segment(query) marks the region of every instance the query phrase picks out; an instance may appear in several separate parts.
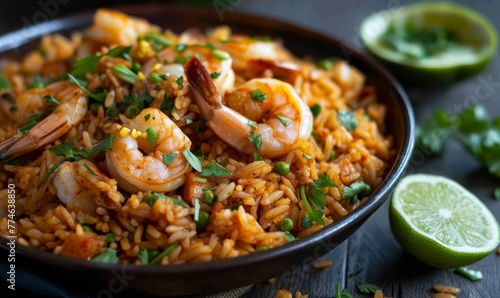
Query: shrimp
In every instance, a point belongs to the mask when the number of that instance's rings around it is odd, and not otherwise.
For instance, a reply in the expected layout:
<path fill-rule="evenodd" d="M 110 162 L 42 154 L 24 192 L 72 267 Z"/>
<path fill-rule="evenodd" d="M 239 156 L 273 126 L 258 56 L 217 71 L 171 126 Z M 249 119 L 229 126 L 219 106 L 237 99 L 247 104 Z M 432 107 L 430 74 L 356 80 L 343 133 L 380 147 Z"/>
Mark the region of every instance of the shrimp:
<path fill-rule="evenodd" d="M 132 17 L 117 11 L 105 9 L 98 9 L 94 16 L 94 22 L 88 30 L 88 35 L 91 40 L 110 46 L 113 45 L 118 45 L 127 46 L 136 44 L 138 37 L 152 30 L 153 26 L 148 22 L 146 20 Z"/>
<path fill-rule="evenodd" d="M 291 60 L 291 55 L 283 49 L 283 48 L 279 43 L 272 41 L 264 41 L 256 39 L 243 35 L 231 35 L 227 41 L 221 42 L 216 42 L 216 46 L 222 50 L 228 52 L 233 58 L 233 66 L 235 70 L 243 70 L 248 68 L 248 63 L 254 60 L 276 61 L 287 60 Z"/>
<path fill-rule="evenodd" d="M 158 74 L 171 74 L 179 77 L 184 75 L 184 69 L 182 64 L 173 62 L 177 58 L 186 58 L 196 56 L 202 59 L 202 63 L 211 74 L 217 73 L 217 77 L 213 76 L 213 80 L 218 89 L 223 92 L 230 90 L 234 87 L 235 75 L 232 69 L 232 60 L 228 53 L 220 51 L 215 56 L 213 50 L 209 47 L 198 45 L 188 45 L 184 50 L 177 52 L 172 48 L 168 48 L 158 53 L 156 57 L 149 60 L 143 65 L 142 70 L 143 75 L 147 77 L 154 68 L 158 68 Z M 161 63 L 157 61 L 165 61 Z"/>
<path fill-rule="evenodd" d="M 63 162 L 57 171 L 52 181 L 53 186 L 56 188 L 57 196 L 66 206 L 69 210 L 82 211 L 88 214 L 95 215 L 97 206 L 102 206 L 108 209 L 118 209 L 124 201 L 124 197 L 117 189 L 117 181 L 109 178 L 92 162 L 88 160 L 80 160 L 75 162 Z"/>
<path fill-rule="evenodd" d="M 216 87 L 212 82 L 208 73 L 201 63 L 195 58 L 191 58 L 186 64 L 185 68 L 194 100 L 198 107 L 209 128 L 224 141 L 234 148 L 242 152 L 249 153 L 257 152 L 266 157 L 275 157 L 288 153 L 297 147 L 299 139 L 307 139 L 312 131 L 313 117 L 309 108 L 289 84 L 275 79 L 253 79 L 240 86 L 224 97 L 227 106 L 223 104 L 221 96 Z M 259 100 L 253 100 L 255 91 L 266 97 Z"/>
<path fill-rule="evenodd" d="M 181 129 L 174 124 L 171 119 L 158 109 L 154 108 L 146 108 L 140 114 L 124 123 L 123 128 L 117 127 L 113 133 L 117 136 L 106 156 L 106 164 L 111 176 L 117 180 L 120 187 L 131 193 L 136 193 L 140 190 L 145 191 L 165 192 L 175 190 L 183 184 L 191 167 L 181 152 L 190 148 L 191 142 Z M 166 156 L 172 160 L 166 163 Z M 142 136 L 147 135 L 147 140 Z M 158 138 L 154 141 L 155 134 Z M 133 133 L 127 134 L 128 130 Z M 150 130 L 155 131 L 153 135 Z"/>
<path fill-rule="evenodd" d="M 44 98 L 48 95 L 57 100 L 60 104 L 56 106 L 52 113 L 35 126 L 25 135 L 19 133 L 1 143 L 0 144 L 0 159 L 12 158 L 29 152 L 51 143 L 66 133 L 83 119 L 87 111 L 88 100 L 85 94 L 78 86 L 68 82 L 58 82 L 44 88 L 31 89 L 19 95 L 16 99 L 17 107 L 16 116 L 18 124 L 25 123 L 29 116 L 38 114 L 42 114 L 49 109 L 49 105 Z"/>

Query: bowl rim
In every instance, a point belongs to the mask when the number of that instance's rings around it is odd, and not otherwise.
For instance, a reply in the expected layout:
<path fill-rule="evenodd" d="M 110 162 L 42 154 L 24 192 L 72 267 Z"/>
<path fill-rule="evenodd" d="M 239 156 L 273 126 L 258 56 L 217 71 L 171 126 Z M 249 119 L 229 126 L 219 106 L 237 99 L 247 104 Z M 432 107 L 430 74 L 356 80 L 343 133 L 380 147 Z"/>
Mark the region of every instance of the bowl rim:
<path fill-rule="evenodd" d="M 407 126 L 400 146 L 397 150 L 397 155 L 388 173 L 381 183 L 370 196 L 368 200 L 353 212 L 331 224 L 310 235 L 279 247 L 264 251 L 234 258 L 213 260 L 208 262 L 196 263 L 172 264 L 165 266 L 143 266 L 131 264 L 103 264 L 62 256 L 20 245 L 16 245 L 16 253 L 46 263 L 57 263 L 58 266 L 83 270 L 127 270 L 127 273 L 139 275 L 160 273 L 164 274 L 175 273 L 179 274 L 197 271 L 202 272 L 210 271 L 214 272 L 257 263 L 267 263 L 285 254 L 295 254 L 312 245 L 319 245 L 324 240 L 346 231 L 366 219 L 384 203 L 397 182 L 403 175 L 409 163 L 414 145 L 415 122 L 412 108 L 409 98 L 400 83 L 382 66 L 359 49 L 344 42 L 338 38 L 326 35 L 286 21 L 259 15 L 229 11 L 224 14 L 224 22 L 250 25 L 247 19 L 251 18 L 254 22 L 272 29 L 284 29 L 301 34 L 306 34 L 312 38 L 334 47 L 342 46 L 342 50 L 358 62 L 369 66 L 376 75 L 393 87 L 401 102 L 400 106 Z M 86 11 L 35 25 L 30 32 L 23 32 L 26 28 L 12 32 L 0 37 L 0 55 L 5 51 L 14 49 L 32 40 L 47 34 L 51 34 L 66 30 L 81 30 L 82 26 L 89 24 L 94 11 Z M 110 8 L 132 15 L 151 14 L 159 14 L 164 10 L 180 14 L 214 15 L 214 11 L 204 8 L 183 7 L 168 5 L 153 5 L 138 6 L 119 6 Z M 0 237 L 0 247 L 7 250 L 8 238 Z M 60 27 L 68 22 L 75 23 L 69 28 Z M 21 34 L 25 35 L 23 40 L 16 37 Z"/>
<path fill-rule="evenodd" d="M 364 46 L 368 48 L 373 55 L 399 65 L 429 71 L 454 69 L 461 67 L 477 65 L 482 63 L 490 59 L 495 55 L 498 44 L 498 34 L 495 28 L 489 19 L 479 12 L 461 4 L 450 2 L 441 2 L 422 2 L 410 4 L 399 7 L 394 10 L 382 10 L 364 19 L 360 27 L 360 36 Z M 381 24 L 384 28 L 391 22 L 394 15 L 399 13 L 408 16 L 436 11 L 439 12 L 444 12 L 455 15 L 465 20 L 473 20 L 488 36 L 490 40 L 486 43 L 486 47 L 476 54 L 474 61 L 464 62 L 456 61 L 452 63 L 433 65 L 422 64 L 418 61 L 415 62 L 407 59 L 400 59 L 399 54 L 394 50 L 384 48 L 376 44 L 379 37 L 383 33 L 381 29 L 375 36 L 368 34 L 368 27 L 375 23 Z"/>

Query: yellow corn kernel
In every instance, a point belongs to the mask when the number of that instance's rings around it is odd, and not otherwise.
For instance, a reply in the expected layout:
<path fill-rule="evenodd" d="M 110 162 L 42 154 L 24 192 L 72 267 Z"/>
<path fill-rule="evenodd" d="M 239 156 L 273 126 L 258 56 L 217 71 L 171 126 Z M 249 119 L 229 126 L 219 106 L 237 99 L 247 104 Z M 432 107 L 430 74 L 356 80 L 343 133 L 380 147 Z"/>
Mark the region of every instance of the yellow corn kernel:
<path fill-rule="evenodd" d="M 148 137 L 148 133 L 147 132 L 143 132 L 142 134 L 142 138 L 147 139 Z"/>
<path fill-rule="evenodd" d="M 122 126 L 118 124 L 116 125 L 116 129 L 120 130 L 121 128 L 122 130 Z"/>
<path fill-rule="evenodd" d="M 140 134 L 141 135 L 143 134 L 135 129 L 133 129 L 131 133 L 131 135 L 133 138 L 137 138 Z"/>
<path fill-rule="evenodd" d="M 152 71 L 154 71 L 159 70 L 161 66 L 161 64 L 157 63 L 153 66 Z"/>
<path fill-rule="evenodd" d="M 126 127 L 123 127 L 120 132 L 120 136 L 123 137 L 127 136 L 130 132 L 130 129 Z"/>
<path fill-rule="evenodd" d="M 141 40 L 138 47 L 137 54 L 138 58 L 144 58 L 148 54 L 150 47 L 150 43 L 144 40 Z"/>
<path fill-rule="evenodd" d="M 139 70 L 138 75 L 139 80 L 143 81 L 144 79 L 145 81 L 145 78 L 144 74 L 140 71 Z"/>

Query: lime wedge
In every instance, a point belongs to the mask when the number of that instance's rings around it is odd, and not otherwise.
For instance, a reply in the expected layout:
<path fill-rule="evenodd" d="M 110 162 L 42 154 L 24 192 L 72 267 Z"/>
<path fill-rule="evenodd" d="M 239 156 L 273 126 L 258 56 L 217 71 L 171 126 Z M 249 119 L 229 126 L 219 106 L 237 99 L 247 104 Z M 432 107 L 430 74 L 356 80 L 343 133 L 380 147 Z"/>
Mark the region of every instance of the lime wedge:
<path fill-rule="evenodd" d="M 496 249 L 500 240 L 500 233 L 498 223 L 494 216 L 482 202 L 470 192 L 457 183 L 445 177 L 423 174 L 407 175 L 401 180 L 394 191 L 390 207 L 390 220 L 392 232 L 399 243 L 406 251 L 423 262 L 434 267 L 443 268 L 455 268 L 471 264 L 480 260 Z"/>
<path fill-rule="evenodd" d="M 398 77 L 406 82 L 421 86 L 437 86 L 446 85 L 456 81 L 479 73 L 488 66 L 497 53 L 497 32 L 491 22 L 483 15 L 467 7 L 455 3 L 435 1 L 431 2 L 421 2 L 402 6 L 398 8 L 386 10 L 371 15 L 364 20 L 360 28 L 360 37 L 366 48 L 371 54 L 383 63 Z M 426 43 L 407 44 L 403 36 L 398 33 L 399 38 L 393 39 L 390 47 L 383 36 L 392 28 L 401 33 L 405 32 L 415 37 L 424 32 L 438 29 L 443 34 L 436 36 L 427 36 L 426 38 L 436 37 L 439 42 L 434 45 L 438 47 L 447 44 L 438 54 L 418 57 L 422 50 L 421 46 Z"/>

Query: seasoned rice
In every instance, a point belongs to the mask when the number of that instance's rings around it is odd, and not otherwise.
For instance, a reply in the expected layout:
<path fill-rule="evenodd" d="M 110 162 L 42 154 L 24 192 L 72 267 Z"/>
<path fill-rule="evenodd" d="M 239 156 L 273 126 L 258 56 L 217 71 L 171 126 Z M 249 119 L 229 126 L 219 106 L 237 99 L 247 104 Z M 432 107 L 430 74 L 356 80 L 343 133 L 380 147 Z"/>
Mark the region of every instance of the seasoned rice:
<path fill-rule="evenodd" d="M 393 138 L 385 132 L 386 106 L 377 102 L 375 89 L 365 85 L 365 76 L 345 61 L 338 61 L 331 70 L 320 69 L 311 61 L 294 57 L 279 42 L 269 42 L 274 44 L 279 59 L 299 65 L 299 70 L 291 84 L 303 101 L 310 107 L 318 103 L 323 109 L 313 120 L 311 137 L 298 140 L 293 150 L 271 158 L 265 156 L 256 161 L 254 156 L 234 149 L 207 127 L 186 80 L 179 82 L 179 76 L 171 75 L 151 86 L 146 79 L 129 85 L 112 71 L 117 64 L 133 69 L 133 63 L 122 56 L 115 57 L 103 56 L 96 65 L 96 72 L 85 74 L 88 91 L 96 93 L 107 90 L 107 94 L 98 108 L 91 105 L 80 121 L 54 142 L 1 165 L 0 172 L 0 235 L 9 236 L 7 213 L 8 185 L 15 184 L 15 227 L 18 244 L 55 254 L 90 260 L 109 249 L 115 252 L 121 264 L 143 264 L 142 254 L 147 251 L 150 257 L 166 250 L 171 251 L 155 263 L 162 265 L 191 262 L 203 262 L 255 253 L 260 246 L 269 249 L 287 244 L 289 240 L 279 226 L 283 219 L 288 218 L 294 223 L 290 235 L 297 238 L 306 237 L 348 215 L 366 201 L 368 193 L 346 200 L 345 190 L 359 180 L 374 190 L 381 183 L 394 155 Z M 192 143 L 190 150 L 200 157 L 204 167 L 213 161 L 230 174 L 216 177 L 203 177 L 193 169 L 187 179 L 199 191 L 197 197 L 187 197 L 188 182 L 174 190 L 162 193 L 170 198 L 150 202 L 148 189 L 126 192 L 119 180 L 112 178 L 106 162 L 106 153 L 98 153 L 86 162 L 95 165 L 104 178 L 94 183 L 88 199 L 95 206 L 90 211 L 75 207 L 59 197 L 54 181 L 59 169 L 54 167 L 66 158 L 48 149 L 69 142 L 74 142 L 76 148 L 88 151 L 116 131 L 116 125 L 128 120 L 123 111 L 113 116 L 110 110 L 140 91 L 151 97 L 149 106 L 160 109 L 179 127 Z M 1 71 L 11 84 L 11 92 L 18 96 L 27 91 L 36 75 L 49 82 L 66 79 L 63 74 L 71 71 L 70 62 L 91 55 L 107 53 L 126 37 L 119 37 L 114 44 L 107 44 L 94 35 L 96 27 L 84 34 L 76 33 L 70 38 L 58 34 L 42 37 L 40 51 L 33 51 L 19 61 L 7 61 Z M 337 187 L 326 187 L 321 222 L 312 219 L 309 208 L 317 209 L 316 205 L 306 206 L 300 192 L 301 187 L 309 188 L 325 174 Z M 196 36 L 166 34 L 173 44 L 213 43 L 218 46 L 216 38 L 230 29 L 223 27 L 214 29 L 212 35 Z M 10 139 L 25 123 L 16 119 L 16 111 L 3 112 L 7 114 L 0 120 L 0 142 Z M 153 41 L 147 41 L 147 52 L 134 39 L 128 55 L 143 66 L 156 54 Z M 256 74 L 252 69 L 244 69 L 241 62 L 234 67 L 236 84 L 258 77 L 274 77 L 272 68 Z M 349 112 L 357 127 L 350 131 L 339 118 L 339 110 Z M 282 177 L 272 169 L 279 160 L 290 165 L 290 172 Z M 201 212 L 208 212 L 208 225 L 201 227 L 195 218 Z M 213 192 L 214 202 L 205 201 L 203 193 L 206 189 Z M 292 297 L 291 291 L 281 290 L 276 297 Z M 321 268 L 331 265 L 331 261 L 318 264 Z M 87 172 L 89 181 L 99 180 Z M 171 100 L 169 109 L 165 109 L 166 99 Z M 70 159 L 71 166 L 82 165 Z M 297 292 L 294 297 L 308 297 Z M 150 24 L 140 22 L 140 28 Z M 198 199 L 198 208 L 193 199 Z"/>

